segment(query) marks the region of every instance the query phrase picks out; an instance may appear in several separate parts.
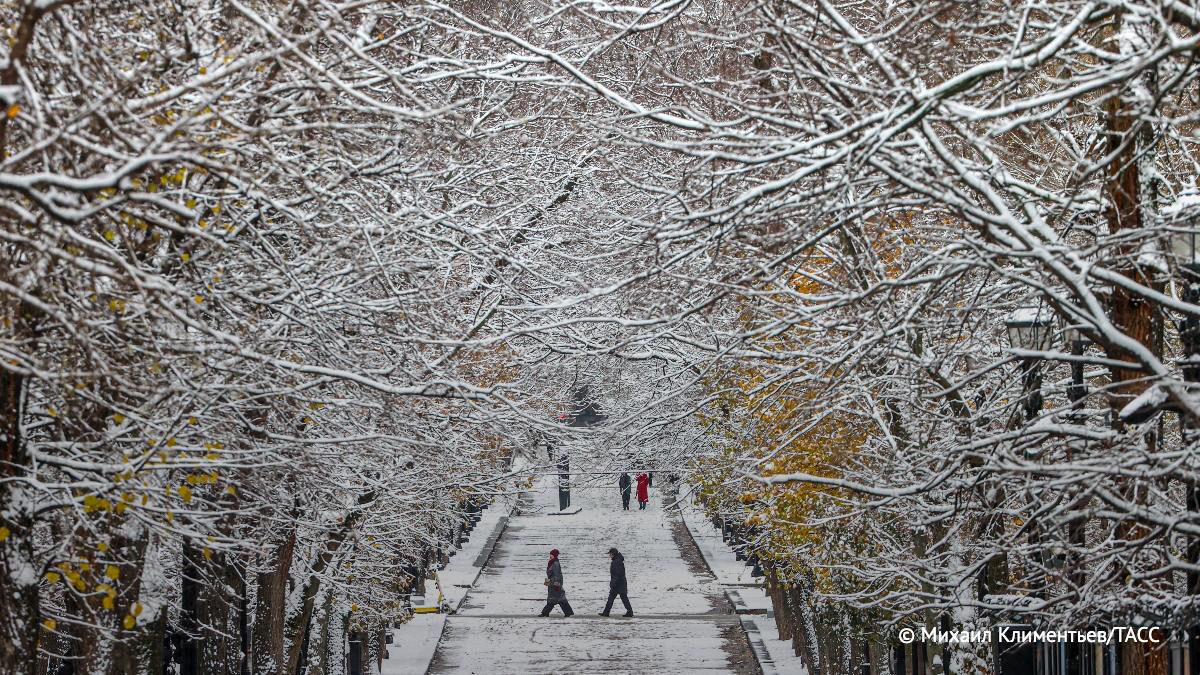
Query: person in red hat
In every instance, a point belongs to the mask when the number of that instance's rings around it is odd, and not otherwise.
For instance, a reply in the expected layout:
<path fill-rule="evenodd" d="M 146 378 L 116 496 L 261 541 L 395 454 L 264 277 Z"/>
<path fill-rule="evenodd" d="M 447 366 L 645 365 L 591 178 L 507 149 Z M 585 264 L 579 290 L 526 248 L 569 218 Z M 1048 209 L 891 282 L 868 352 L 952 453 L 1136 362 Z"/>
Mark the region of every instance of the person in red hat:
<path fill-rule="evenodd" d="M 636 477 L 637 487 L 637 497 L 639 504 L 639 510 L 645 510 L 649 500 L 648 490 L 649 486 L 649 476 L 645 473 L 641 473 Z"/>
<path fill-rule="evenodd" d="M 566 597 L 561 568 L 558 558 L 560 553 L 558 549 L 551 549 L 550 558 L 547 565 L 546 578 L 544 584 L 547 588 L 547 603 L 541 612 L 540 616 L 544 617 L 548 616 L 555 605 L 560 605 L 565 617 L 571 617 L 574 613 Z"/>

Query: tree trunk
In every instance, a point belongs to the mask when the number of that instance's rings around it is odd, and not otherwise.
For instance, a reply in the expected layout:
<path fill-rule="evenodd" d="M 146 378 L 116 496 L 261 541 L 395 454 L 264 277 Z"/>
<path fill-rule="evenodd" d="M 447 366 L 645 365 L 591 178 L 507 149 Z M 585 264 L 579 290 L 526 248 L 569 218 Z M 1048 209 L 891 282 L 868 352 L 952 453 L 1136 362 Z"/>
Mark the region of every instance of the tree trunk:
<path fill-rule="evenodd" d="M 1146 160 L 1150 151 L 1148 127 L 1135 128 L 1137 114 L 1118 91 L 1105 102 L 1107 151 L 1112 159 L 1107 168 L 1106 190 L 1109 206 L 1105 214 L 1111 233 L 1144 228 L 1149 224 L 1145 215 L 1152 205 L 1144 202 L 1150 199 L 1140 173 L 1140 164 Z M 1158 306 L 1130 290 L 1114 285 L 1111 290 L 1111 321 L 1124 333 L 1138 342 L 1158 358 L 1162 352 L 1163 318 Z M 1142 369 L 1111 367 L 1112 382 L 1109 399 L 1115 425 L 1119 431 L 1124 425 L 1116 414 L 1129 402 L 1151 386 Z M 1165 652 L 1158 645 L 1122 644 L 1121 657 L 1123 675 L 1167 675 Z M 1152 289 L 1162 290 L 1164 280 L 1152 276 L 1148 269 L 1133 262 L 1140 251 L 1128 246 L 1119 251 L 1122 259 L 1120 273 L 1135 282 Z M 1121 490 L 1134 503 L 1145 501 L 1146 488 L 1132 481 Z M 1144 535 L 1144 528 L 1134 522 L 1121 524 L 1118 530 L 1123 539 L 1136 539 Z M 1107 345 L 1108 358 L 1136 363 L 1140 360 L 1125 348 Z M 1156 443 L 1156 436 L 1152 434 L 1147 437 L 1147 443 Z M 1118 18 L 1118 27 L 1124 23 Z"/>
<path fill-rule="evenodd" d="M 285 672 L 297 675 L 302 673 L 303 664 L 301 658 L 310 628 L 316 598 L 320 588 L 320 577 L 364 513 L 362 508 L 375 500 L 375 494 L 370 492 L 358 497 L 358 508 L 346 516 L 341 526 L 326 542 L 325 546 L 312 566 L 310 574 L 304 588 L 301 612 L 296 618 Z"/>
<path fill-rule="evenodd" d="M 1166 643 L 1153 644 L 1149 643 L 1128 642 L 1121 644 L 1120 655 L 1120 675 L 1151 675 L 1166 674 L 1168 665 L 1168 652 Z"/>
<path fill-rule="evenodd" d="M 286 664 L 284 634 L 287 584 L 296 542 L 296 533 L 293 529 L 288 534 L 283 543 L 275 549 L 273 570 L 258 574 L 258 591 L 252 639 L 252 673 L 272 673 L 294 672 L 294 670 L 285 670 Z"/>
<path fill-rule="evenodd" d="M 0 641 L 0 673 L 34 675 L 39 660 L 37 650 L 41 629 L 39 578 L 43 570 L 36 562 L 33 537 L 34 517 L 28 506 L 35 501 L 26 497 L 24 484 L 9 479 L 26 473 L 30 464 L 21 432 L 21 424 L 25 411 L 25 397 L 28 384 L 24 375 L 10 370 L 7 363 L 0 366 L 0 504 L 5 507 L 0 513 L 0 614 L 0 628 L 4 637 Z M 11 86 L 20 84 L 21 69 L 33 41 L 38 21 L 45 15 L 47 8 L 43 3 L 27 3 L 23 9 L 19 21 L 10 27 L 9 50 L 5 66 L 0 72 L 0 85 Z M 31 347 L 34 341 L 25 323 L 31 309 L 24 302 L 12 301 L 12 325 L 6 327 L 14 344 L 26 338 Z M 0 116 L 0 153 L 7 153 L 9 116 Z M 7 269 L 1 269 L 0 277 L 11 282 Z"/>
<path fill-rule="evenodd" d="M 1121 95 L 1115 94 L 1105 102 L 1107 152 L 1112 159 L 1107 168 L 1106 190 L 1109 205 L 1104 214 L 1111 234 L 1117 234 L 1124 230 L 1143 229 L 1146 225 L 1144 213 L 1151 205 L 1143 204 L 1143 187 L 1139 173 L 1139 164 L 1149 149 L 1148 128 L 1143 126 L 1135 132 L 1135 114 Z M 1111 320 L 1120 329 L 1156 355 L 1161 355 L 1162 317 L 1157 306 L 1130 290 L 1114 285 L 1111 289 Z M 1150 386 L 1142 369 L 1111 367 L 1113 386 L 1109 400 L 1115 414 L 1128 402 L 1145 391 Z M 1152 289 L 1161 290 L 1164 284 L 1162 279 L 1151 277 L 1148 269 L 1132 262 L 1140 252 L 1131 246 L 1125 246 L 1118 251 L 1123 260 L 1118 271 L 1132 281 Z M 1106 349 L 1109 358 L 1124 361 L 1139 362 L 1139 358 L 1122 348 L 1110 345 Z"/>
<path fill-rule="evenodd" d="M 333 599 L 332 594 L 326 592 L 324 602 L 320 613 L 315 620 L 318 630 L 317 652 L 318 656 L 315 668 L 309 670 L 311 672 L 325 674 L 330 672 L 329 666 L 331 659 L 331 646 L 333 642 L 331 638 L 331 619 L 333 615 Z"/>
<path fill-rule="evenodd" d="M 183 544 L 182 557 L 181 594 L 181 627 L 183 634 L 178 654 L 180 667 L 180 675 L 199 675 L 200 631 L 198 604 L 201 582 L 199 578 L 199 571 L 196 561 L 197 552 L 189 540 L 185 540 Z"/>
<path fill-rule="evenodd" d="M 20 425 L 24 413 L 25 377 L 0 368 L 0 503 L 6 507 L 0 511 L 0 561 L 0 587 L 5 589 L 0 595 L 0 628 L 5 638 L 0 640 L 0 672 L 33 675 L 37 664 L 37 646 L 40 630 L 40 598 L 38 580 L 41 570 L 36 563 L 33 538 L 33 514 L 24 506 L 33 503 L 24 496 L 24 483 L 9 480 L 23 473 L 29 464 Z"/>

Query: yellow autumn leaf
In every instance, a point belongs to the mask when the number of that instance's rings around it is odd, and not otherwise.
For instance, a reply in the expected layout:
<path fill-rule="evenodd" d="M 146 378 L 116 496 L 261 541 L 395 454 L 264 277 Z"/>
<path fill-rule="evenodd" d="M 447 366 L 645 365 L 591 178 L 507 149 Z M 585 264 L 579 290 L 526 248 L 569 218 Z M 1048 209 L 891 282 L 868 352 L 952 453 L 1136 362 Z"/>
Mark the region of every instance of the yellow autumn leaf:
<path fill-rule="evenodd" d="M 115 580 L 119 578 L 120 574 L 120 570 L 118 566 L 110 564 L 106 567 L 105 576 L 111 580 Z"/>
<path fill-rule="evenodd" d="M 127 630 L 132 630 L 136 624 L 136 620 L 134 616 L 130 615 L 126 615 L 123 621 L 123 627 Z"/>
<path fill-rule="evenodd" d="M 41 625 L 45 630 L 50 631 L 54 631 L 57 626 L 56 619 L 48 618 L 43 620 Z"/>

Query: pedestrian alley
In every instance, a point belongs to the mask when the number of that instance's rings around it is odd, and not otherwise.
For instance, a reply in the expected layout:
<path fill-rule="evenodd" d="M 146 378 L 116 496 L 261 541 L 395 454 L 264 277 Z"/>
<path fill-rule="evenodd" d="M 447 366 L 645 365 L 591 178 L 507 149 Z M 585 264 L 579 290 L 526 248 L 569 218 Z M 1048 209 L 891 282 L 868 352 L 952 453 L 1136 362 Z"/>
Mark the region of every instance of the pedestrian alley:
<path fill-rule="evenodd" d="M 575 489 L 570 510 L 581 509 L 573 515 L 551 515 L 558 508 L 556 484 L 552 478 L 543 480 L 524 498 L 519 514 L 512 517 L 489 562 L 457 613 L 448 619 L 429 672 L 497 675 L 508 673 L 733 673 L 749 675 L 760 672 L 740 624 L 717 583 L 693 554 L 684 553 L 692 545 L 676 514 L 664 511 L 664 497 L 652 489 L 649 509 L 622 511 L 615 483 L 611 489 Z M 618 599 L 610 619 L 598 616 L 608 595 L 609 548 L 614 546 L 623 551 L 635 618 L 620 618 L 623 608 Z M 547 597 L 542 582 L 550 549 L 559 548 L 566 593 L 576 615 L 566 619 L 557 607 L 549 618 L 538 617 Z"/>

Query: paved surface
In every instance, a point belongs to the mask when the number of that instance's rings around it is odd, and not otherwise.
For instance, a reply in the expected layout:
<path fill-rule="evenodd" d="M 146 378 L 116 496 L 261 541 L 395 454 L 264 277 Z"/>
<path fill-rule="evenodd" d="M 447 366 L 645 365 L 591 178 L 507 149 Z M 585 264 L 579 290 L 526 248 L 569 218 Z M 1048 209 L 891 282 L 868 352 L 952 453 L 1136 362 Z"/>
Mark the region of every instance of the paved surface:
<path fill-rule="evenodd" d="M 525 501 L 518 514 L 511 518 L 488 565 L 455 616 L 449 617 L 429 673 L 474 673 L 491 675 L 549 673 L 732 673 L 748 675 L 759 673 L 742 627 L 718 584 L 694 559 L 698 557 L 676 515 L 663 512 L 663 500 L 653 493 L 648 511 L 621 511 L 617 490 L 575 490 L 572 507 L 583 507 L 576 515 L 548 515 L 556 506 L 557 494 L 548 481 Z M 608 549 L 611 545 L 624 551 L 635 618 L 617 618 L 623 610 L 618 599 L 611 619 L 596 616 L 608 594 Z M 559 548 L 568 598 L 577 615 L 565 619 L 557 608 L 549 619 L 537 616 L 545 602 L 544 571 L 550 548 Z"/>

